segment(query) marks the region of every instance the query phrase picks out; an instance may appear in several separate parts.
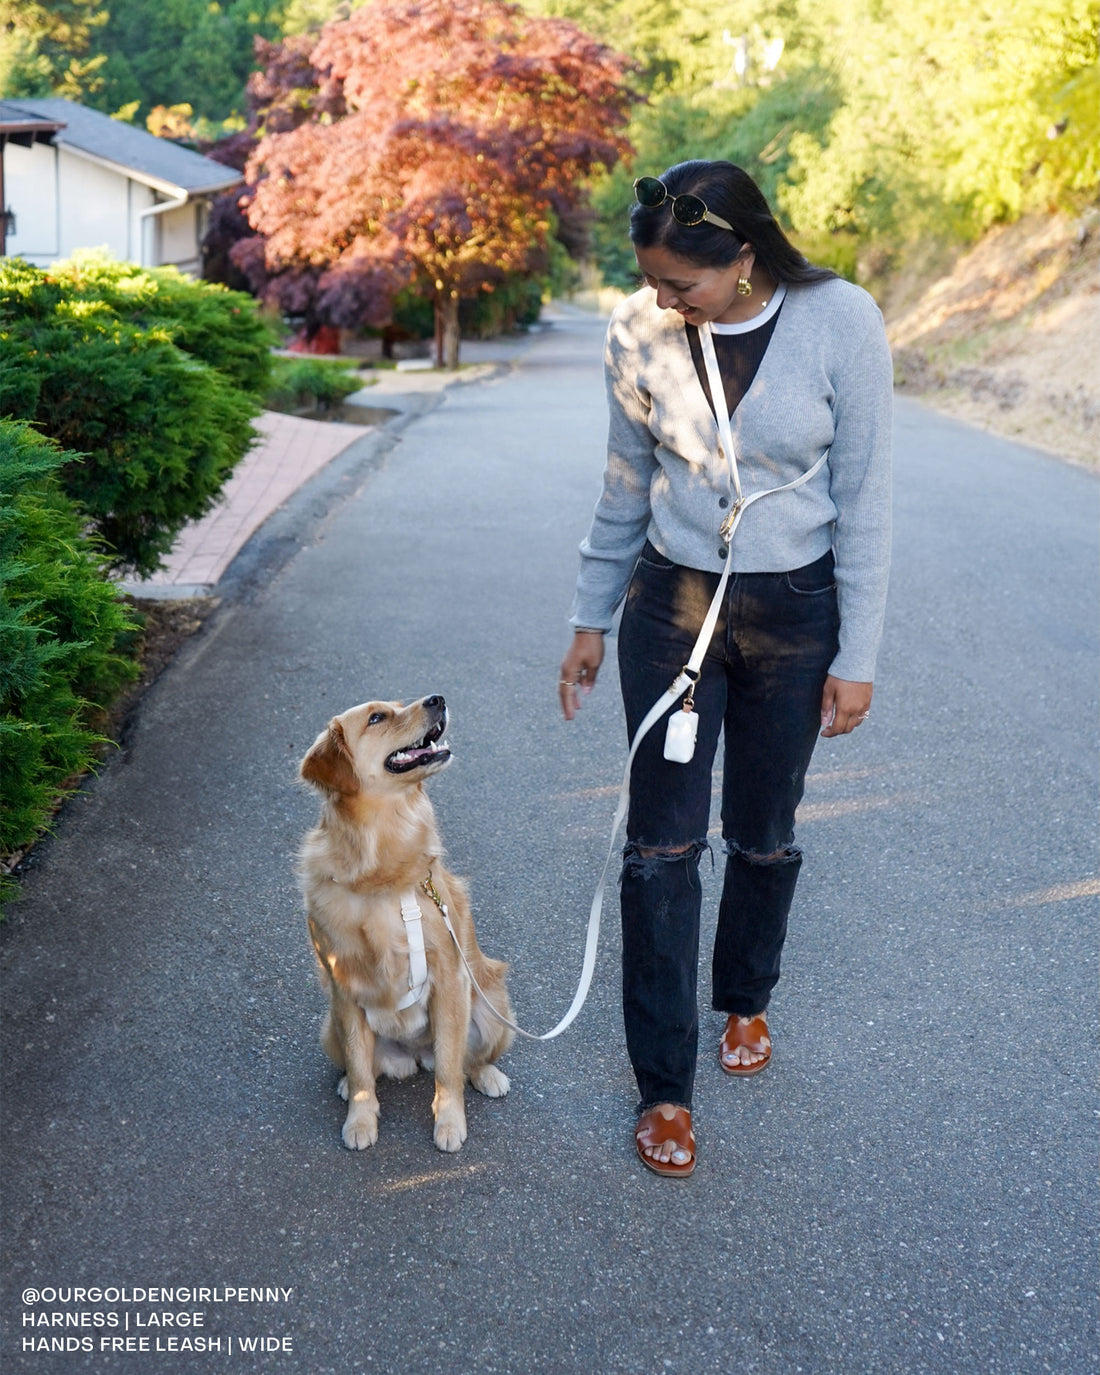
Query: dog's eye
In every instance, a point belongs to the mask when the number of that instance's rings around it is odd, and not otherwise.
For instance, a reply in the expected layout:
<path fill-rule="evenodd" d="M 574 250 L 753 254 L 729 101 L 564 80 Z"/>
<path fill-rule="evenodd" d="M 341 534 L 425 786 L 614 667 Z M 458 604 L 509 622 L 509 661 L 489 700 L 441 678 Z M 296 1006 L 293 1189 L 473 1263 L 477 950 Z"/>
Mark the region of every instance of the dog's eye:
<path fill-rule="evenodd" d="M 380 723 L 386 720 L 386 714 L 382 712 L 376 712 L 371 714 L 366 725 L 371 726 Z"/>

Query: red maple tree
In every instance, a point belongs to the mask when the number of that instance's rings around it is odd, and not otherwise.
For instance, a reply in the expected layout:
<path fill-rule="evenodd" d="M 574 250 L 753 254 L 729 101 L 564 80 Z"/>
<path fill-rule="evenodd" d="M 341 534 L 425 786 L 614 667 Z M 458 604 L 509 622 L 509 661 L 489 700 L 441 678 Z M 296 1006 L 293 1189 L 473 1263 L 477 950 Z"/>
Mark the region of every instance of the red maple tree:
<path fill-rule="evenodd" d="M 564 20 L 531 17 L 506 0 L 376 0 L 305 40 L 300 36 L 265 51 L 266 70 L 253 78 L 251 95 L 260 117 L 258 142 L 248 161 L 245 212 L 256 235 L 238 242 L 231 254 L 261 296 L 318 325 L 388 324 L 394 297 L 407 284 L 431 297 L 436 313 L 437 363 L 457 367 L 459 300 L 492 288 L 509 274 L 539 270 L 545 263 L 548 236 L 559 222 L 574 232 L 589 176 L 631 151 L 621 132 L 636 94 L 626 82 L 633 63 Z"/>

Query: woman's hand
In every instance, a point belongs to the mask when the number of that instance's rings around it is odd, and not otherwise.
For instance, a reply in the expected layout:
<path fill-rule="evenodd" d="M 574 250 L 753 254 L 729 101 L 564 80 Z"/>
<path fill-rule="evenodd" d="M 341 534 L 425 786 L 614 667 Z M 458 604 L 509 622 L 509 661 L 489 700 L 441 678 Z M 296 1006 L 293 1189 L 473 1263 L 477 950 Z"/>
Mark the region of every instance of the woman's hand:
<path fill-rule="evenodd" d="M 576 630 L 573 640 L 562 662 L 560 671 L 559 696 L 565 720 L 572 720 L 581 706 L 581 694 L 591 692 L 604 656 L 604 635 L 598 631 Z"/>
<path fill-rule="evenodd" d="M 821 708 L 822 737 L 830 737 L 850 733 L 868 717 L 874 684 L 842 680 L 829 675 L 824 686 Z"/>

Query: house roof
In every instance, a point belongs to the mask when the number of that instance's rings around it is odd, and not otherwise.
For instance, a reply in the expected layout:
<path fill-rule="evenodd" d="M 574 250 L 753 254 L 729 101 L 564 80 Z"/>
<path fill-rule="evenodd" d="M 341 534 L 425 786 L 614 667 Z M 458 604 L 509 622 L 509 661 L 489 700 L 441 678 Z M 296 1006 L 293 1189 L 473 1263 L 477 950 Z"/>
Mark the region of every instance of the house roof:
<path fill-rule="evenodd" d="M 226 189 L 243 180 L 237 172 L 209 158 L 75 102 L 58 97 L 0 101 L 0 133 L 14 126 L 24 132 L 38 123 L 56 130 L 52 141 L 75 152 L 118 167 L 135 179 L 171 194 L 197 195 Z"/>
<path fill-rule="evenodd" d="M 63 127 L 63 122 L 46 119 L 19 108 L 6 101 L 0 101 L 0 134 L 23 136 L 29 139 L 37 138 L 48 139 L 51 134 Z"/>

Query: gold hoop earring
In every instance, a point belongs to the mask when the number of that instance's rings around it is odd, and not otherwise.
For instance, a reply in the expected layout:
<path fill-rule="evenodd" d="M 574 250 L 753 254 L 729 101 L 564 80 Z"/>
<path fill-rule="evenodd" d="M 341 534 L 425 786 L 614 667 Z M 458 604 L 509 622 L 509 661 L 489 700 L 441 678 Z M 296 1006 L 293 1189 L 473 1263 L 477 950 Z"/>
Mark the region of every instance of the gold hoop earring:
<path fill-rule="evenodd" d="M 753 288 L 750 280 L 743 275 L 738 278 L 737 287 L 737 293 L 743 297 L 747 297 L 752 294 Z"/>

